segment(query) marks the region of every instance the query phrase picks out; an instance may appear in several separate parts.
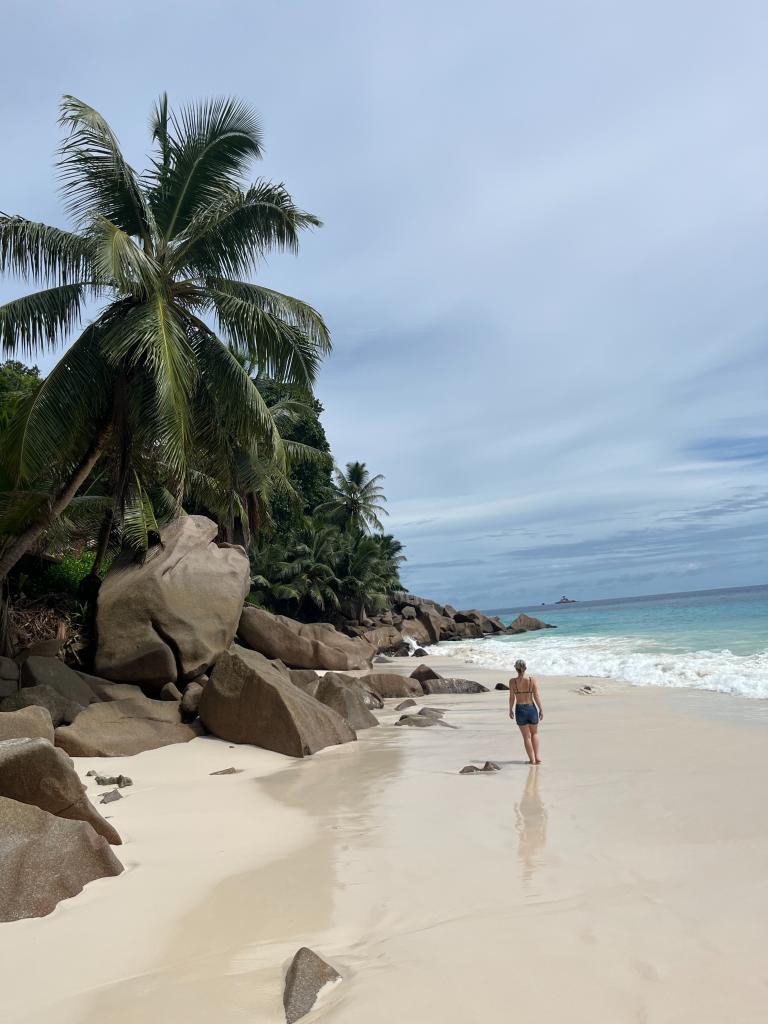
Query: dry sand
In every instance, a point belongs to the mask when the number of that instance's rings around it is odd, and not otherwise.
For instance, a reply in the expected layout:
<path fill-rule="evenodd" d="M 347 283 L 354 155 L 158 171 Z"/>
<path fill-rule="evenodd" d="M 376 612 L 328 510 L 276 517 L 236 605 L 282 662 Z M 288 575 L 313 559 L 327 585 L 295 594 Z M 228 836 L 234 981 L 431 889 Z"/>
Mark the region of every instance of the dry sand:
<path fill-rule="evenodd" d="M 539 679 L 545 707 L 540 768 L 525 765 L 518 731 L 508 719 L 505 694 L 426 698 L 420 703 L 447 708 L 456 730 L 394 728 L 393 701 L 380 716 L 384 727 L 361 733 L 359 741 L 300 762 L 207 738 L 130 758 L 77 760 L 81 776 L 92 766 L 135 778 L 123 800 L 105 807 L 127 842 L 116 851 L 127 868 L 124 875 L 92 884 L 45 919 L 0 925 L 1 1018 L 5 1024 L 202 1024 L 281 1023 L 283 971 L 296 948 L 310 944 L 346 978 L 307 1019 L 352 1024 L 469 1024 L 529 1018 L 543 1024 L 710 1024 L 763 1022 L 768 1004 L 768 808 L 762 791 L 768 765 L 767 718 L 762 704 L 700 692 L 634 688 L 604 680 Z M 434 665 L 492 684 L 501 674 L 431 657 Z M 458 776 L 462 765 L 490 759 L 503 765 L 498 774 Z M 231 765 L 245 769 L 238 775 L 212 777 L 208 773 Z M 599 687 L 594 697 L 574 692 L 585 682 Z"/>

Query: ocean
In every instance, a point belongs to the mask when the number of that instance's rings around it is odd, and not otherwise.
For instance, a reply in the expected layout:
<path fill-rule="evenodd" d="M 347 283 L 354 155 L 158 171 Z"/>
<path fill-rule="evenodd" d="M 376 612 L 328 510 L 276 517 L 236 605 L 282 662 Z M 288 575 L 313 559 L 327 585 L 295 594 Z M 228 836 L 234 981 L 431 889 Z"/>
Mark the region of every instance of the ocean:
<path fill-rule="evenodd" d="M 556 626 L 556 630 L 438 645 L 441 653 L 451 652 L 475 664 L 512 670 L 515 660 L 523 658 L 533 673 L 617 678 L 641 686 L 691 687 L 730 693 L 741 697 L 768 699 L 768 585 L 620 599 L 489 610 L 508 624 L 522 610 Z"/>

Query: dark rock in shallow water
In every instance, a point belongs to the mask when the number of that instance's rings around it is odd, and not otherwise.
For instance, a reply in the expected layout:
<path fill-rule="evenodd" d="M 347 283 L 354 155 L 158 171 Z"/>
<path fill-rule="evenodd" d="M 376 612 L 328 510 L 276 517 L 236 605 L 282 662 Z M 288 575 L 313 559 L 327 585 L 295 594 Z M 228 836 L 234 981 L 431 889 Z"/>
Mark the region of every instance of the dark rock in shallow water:
<path fill-rule="evenodd" d="M 302 947 L 295 955 L 286 976 L 283 998 L 283 1002 L 287 1024 L 294 1024 L 312 1010 L 320 992 L 327 984 L 341 981 L 341 975 L 313 951 L 307 947 Z"/>
<path fill-rule="evenodd" d="M 420 647 L 418 647 L 413 651 L 412 656 L 417 658 L 428 657 L 428 652 Z"/>
<path fill-rule="evenodd" d="M 416 701 L 409 698 L 396 705 L 394 710 L 398 711 L 402 711 L 412 707 L 416 707 Z"/>
<path fill-rule="evenodd" d="M 56 816 L 35 806 L 0 796 L 0 921 L 12 921 L 34 917 L 41 917 L 51 913 L 59 902 L 80 892 L 87 883 L 98 878 L 121 874 L 123 868 L 104 837 L 97 834 L 88 822 Z"/>
<path fill-rule="evenodd" d="M 510 633 L 517 633 L 545 629 L 556 628 L 554 625 L 548 624 L 537 618 L 521 613 L 511 622 L 506 631 Z"/>
<path fill-rule="evenodd" d="M 441 718 L 435 715 L 424 715 L 420 713 L 413 715 L 404 715 L 394 724 L 397 726 L 406 726 L 418 728 L 426 728 L 434 726 L 441 726 L 453 729 L 459 728 L 441 720 Z"/>
<path fill-rule="evenodd" d="M 442 719 L 447 712 L 443 709 L 428 707 L 422 707 L 417 713 L 422 716 Z"/>
<path fill-rule="evenodd" d="M 502 683 L 497 683 L 494 688 L 495 690 L 500 691 L 509 691 L 509 685 Z"/>
<path fill-rule="evenodd" d="M 478 767 L 474 765 L 467 765 L 460 770 L 459 774 L 468 774 L 483 773 L 485 774 L 494 773 L 501 770 L 501 766 L 496 763 L 491 761 L 486 761 L 482 767 Z"/>
<path fill-rule="evenodd" d="M 383 655 L 376 655 L 373 659 L 373 663 L 392 663 L 393 659 L 387 656 Z"/>

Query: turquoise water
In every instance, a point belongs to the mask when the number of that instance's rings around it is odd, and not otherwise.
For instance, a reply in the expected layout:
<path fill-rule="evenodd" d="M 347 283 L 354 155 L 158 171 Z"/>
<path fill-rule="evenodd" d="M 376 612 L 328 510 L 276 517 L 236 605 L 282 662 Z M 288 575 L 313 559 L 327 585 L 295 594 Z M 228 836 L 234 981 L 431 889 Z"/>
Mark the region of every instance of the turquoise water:
<path fill-rule="evenodd" d="M 507 622 L 523 610 L 557 626 L 557 630 L 454 644 L 453 651 L 476 663 L 512 669 L 515 660 L 521 656 L 539 673 L 619 678 L 639 685 L 688 686 L 731 693 L 745 697 L 768 698 L 768 586 L 625 599 L 491 610 Z"/>

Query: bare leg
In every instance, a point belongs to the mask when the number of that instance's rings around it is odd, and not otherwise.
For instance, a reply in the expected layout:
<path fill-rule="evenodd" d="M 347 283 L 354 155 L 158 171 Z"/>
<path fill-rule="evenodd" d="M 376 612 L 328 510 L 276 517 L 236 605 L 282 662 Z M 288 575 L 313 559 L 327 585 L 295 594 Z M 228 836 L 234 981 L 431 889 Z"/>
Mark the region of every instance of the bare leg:
<path fill-rule="evenodd" d="M 532 725 L 529 727 L 533 754 L 533 759 L 534 763 L 539 764 L 541 763 L 539 752 L 539 746 L 538 725 Z"/>
<path fill-rule="evenodd" d="M 532 727 L 525 725 L 527 726 L 518 726 L 522 735 L 525 748 L 530 764 L 534 764 L 536 755 L 535 754 L 531 739 L 530 732 Z"/>

